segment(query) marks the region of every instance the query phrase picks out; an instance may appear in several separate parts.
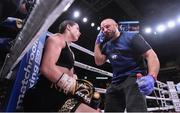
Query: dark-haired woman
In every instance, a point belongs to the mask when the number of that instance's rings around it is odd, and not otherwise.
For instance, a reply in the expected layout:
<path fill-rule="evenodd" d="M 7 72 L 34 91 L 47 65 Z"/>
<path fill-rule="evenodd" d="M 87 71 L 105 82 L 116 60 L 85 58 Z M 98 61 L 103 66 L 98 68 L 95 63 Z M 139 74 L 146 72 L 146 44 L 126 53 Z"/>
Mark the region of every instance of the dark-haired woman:
<path fill-rule="evenodd" d="M 47 39 L 45 45 L 44 51 L 40 68 L 40 76 L 38 81 L 36 85 L 28 91 L 26 93 L 23 104 L 24 104 L 24 111 L 48 111 L 52 112 L 61 111 L 62 107 L 62 105 L 64 109 L 69 109 L 69 111 L 74 112 L 97 112 L 96 110 L 83 103 L 75 103 L 73 102 L 67 103 L 67 100 L 71 97 L 74 92 L 76 85 L 77 74 L 76 76 L 74 73 L 74 69 L 73 71 L 74 64 L 75 58 L 74 60 L 74 55 L 69 46 L 70 43 L 78 40 L 81 34 L 79 30 L 79 26 L 76 22 L 69 20 L 65 20 L 60 24 L 59 28 L 59 32 L 48 38 Z M 67 105 L 71 104 L 70 108 L 66 106 L 64 106 L 66 101 Z"/>

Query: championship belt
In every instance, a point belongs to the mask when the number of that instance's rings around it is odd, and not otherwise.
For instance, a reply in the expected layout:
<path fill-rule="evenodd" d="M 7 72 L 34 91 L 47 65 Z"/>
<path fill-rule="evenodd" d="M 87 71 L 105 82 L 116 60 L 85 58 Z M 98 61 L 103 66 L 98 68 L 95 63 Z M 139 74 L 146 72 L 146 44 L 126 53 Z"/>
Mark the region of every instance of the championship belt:
<path fill-rule="evenodd" d="M 68 99 L 61 108 L 58 112 L 72 112 L 73 110 L 76 111 L 73 109 L 77 109 L 78 105 L 79 107 L 80 101 L 76 100 L 78 99 L 72 98 L 70 99 Z"/>
<path fill-rule="evenodd" d="M 80 99 L 81 101 L 87 104 L 90 104 L 92 98 L 95 90 L 92 84 L 93 83 L 88 82 L 90 81 L 80 79 L 78 80 L 77 81 L 75 92 L 74 94 L 76 98 Z"/>
<path fill-rule="evenodd" d="M 92 84 L 91 82 L 90 84 L 90 82 L 86 80 L 78 79 L 79 80 L 75 80 L 77 81 L 75 91 L 73 96 L 75 97 L 72 98 L 67 100 L 64 105 L 63 105 L 59 111 L 60 112 L 72 112 L 73 109 L 78 107 L 80 103 L 84 103 L 89 105 L 91 101 L 95 90 Z"/>

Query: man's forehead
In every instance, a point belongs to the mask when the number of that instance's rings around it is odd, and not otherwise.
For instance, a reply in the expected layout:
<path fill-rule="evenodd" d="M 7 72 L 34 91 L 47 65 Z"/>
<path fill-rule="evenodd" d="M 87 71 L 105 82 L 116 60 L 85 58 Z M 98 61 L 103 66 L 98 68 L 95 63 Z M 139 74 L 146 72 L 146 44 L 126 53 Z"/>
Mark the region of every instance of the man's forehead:
<path fill-rule="evenodd" d="M 111 19 L 105 19 L 107 20 L 103 20 L 101 23 L 101 27 L 102 26 L 110 24 L 116 24 L 116 22 L 115 22 Z"/>

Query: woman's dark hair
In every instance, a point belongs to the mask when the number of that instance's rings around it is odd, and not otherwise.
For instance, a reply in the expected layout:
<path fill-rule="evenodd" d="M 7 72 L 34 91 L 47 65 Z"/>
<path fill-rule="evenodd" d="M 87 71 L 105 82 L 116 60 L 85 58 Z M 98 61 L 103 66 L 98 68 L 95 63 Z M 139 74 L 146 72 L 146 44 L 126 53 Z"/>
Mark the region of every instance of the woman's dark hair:
<path fill-rule="evenodd" d="M 66 20 L 62 22 L 59 26 L 59 33 L 64 33 L 67 26 L 68 25 L 72 26 L 76 24 L 78 24 L 74 21 L 70 20 Z"/>

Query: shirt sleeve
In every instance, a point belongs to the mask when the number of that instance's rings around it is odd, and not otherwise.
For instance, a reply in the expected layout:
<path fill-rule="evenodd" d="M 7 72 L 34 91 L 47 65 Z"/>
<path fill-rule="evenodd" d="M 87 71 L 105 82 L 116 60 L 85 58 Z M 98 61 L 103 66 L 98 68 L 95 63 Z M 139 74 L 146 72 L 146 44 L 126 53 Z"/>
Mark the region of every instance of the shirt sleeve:
<path fill-rule="evenodd" d="M 142 35 L 138 34 L 137 33 L 134 37 L 133 35 L 132 44 L 131 42 L 133 49 L 133 51 L 138 52 L 136 53 L 143 54 L 144 53 L 150 49 L 151 49 L 151 47 L 145 40 Z"/>

